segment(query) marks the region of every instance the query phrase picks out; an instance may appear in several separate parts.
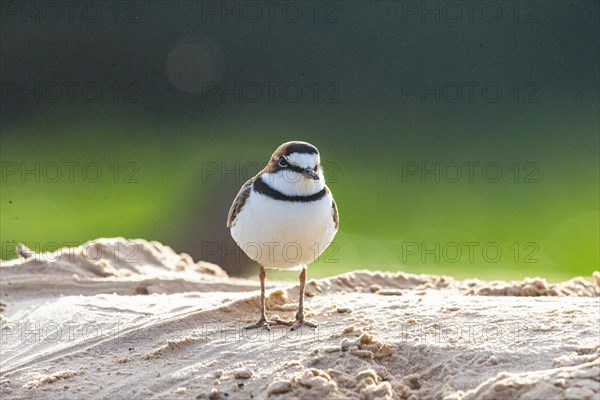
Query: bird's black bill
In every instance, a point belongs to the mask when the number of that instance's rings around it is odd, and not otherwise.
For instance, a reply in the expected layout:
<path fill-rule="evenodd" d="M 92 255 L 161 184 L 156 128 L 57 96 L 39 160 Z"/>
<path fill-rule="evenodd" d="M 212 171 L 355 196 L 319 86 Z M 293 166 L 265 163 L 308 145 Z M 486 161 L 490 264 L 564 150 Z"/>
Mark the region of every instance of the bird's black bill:
<path fill-rule="evenodd" d="M 302 171 L 302 174 L 307 177 L 311 178 L 314 180 L 318 180 L 320 179 L 316 171 L 312 170 L 314 169 L 307 168 Z"/>
<path fill-rule="evenodd" d="M 314 169 L 310 168 L 306 168 L 304 169 L 294 165 L 289 165 L 287 168 L 290 170 L 297 172 L 303 175 L 308 178 L 310 178 L 314 180 L 318 180 L 320 179 L 318 173 Z"/>

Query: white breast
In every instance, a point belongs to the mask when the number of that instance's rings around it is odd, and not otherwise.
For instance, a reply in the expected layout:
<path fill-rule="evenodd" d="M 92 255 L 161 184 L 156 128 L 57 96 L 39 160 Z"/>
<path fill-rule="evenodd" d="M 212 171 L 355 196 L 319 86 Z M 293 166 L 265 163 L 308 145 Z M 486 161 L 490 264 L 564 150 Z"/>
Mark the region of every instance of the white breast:
<path fill-rule="evenodd" d="M 333 218 L 332 198 L 329 193 L 319 200 L 311 202 L 293 202 L 277 200 L 252 190 L 244 206 L 237 215 L 234 226 L 230 229 L 232 236 L 236 242 L 249 257 L 258 262 L 266 268 L 283 269 L 299 269 L 303 265 L 308 265 L 320 256 L 335 237 L 336 228 Z"/>

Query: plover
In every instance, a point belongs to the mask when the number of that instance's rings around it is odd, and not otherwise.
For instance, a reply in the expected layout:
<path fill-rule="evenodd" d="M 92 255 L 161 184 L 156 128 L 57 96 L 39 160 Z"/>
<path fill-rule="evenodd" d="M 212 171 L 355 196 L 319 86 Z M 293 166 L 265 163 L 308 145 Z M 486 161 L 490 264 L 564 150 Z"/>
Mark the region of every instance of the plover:
<path fill-rule="evenodd" d="M 259 275 L 261 287 L 260 298 L 260 320 L 245 329 L 260 328 L 270 329 L 270 325 L 285 325 L 294 330 L 303 325 L 316 328 L 315 324 L 305 320 L 303 303 L 307 266 L 319 257 L 331 242 L 337 232 L 339 223 L 337 207 L 330 190 L 326 185 L 317 148 L 309 143 L 298 141 L 291 141 L 283 144 L 276 149 L 266 167 L 255 176 L 244 183 L 232 204 L 227 219 L 227 224 L 235 241 L 248 256 L 259 263 Z M 289 270 L 300 270 L 299 279 L 300 283 L 299 300 L 295 321 L 267 320 L 265 306 L 265 268 Z"/>

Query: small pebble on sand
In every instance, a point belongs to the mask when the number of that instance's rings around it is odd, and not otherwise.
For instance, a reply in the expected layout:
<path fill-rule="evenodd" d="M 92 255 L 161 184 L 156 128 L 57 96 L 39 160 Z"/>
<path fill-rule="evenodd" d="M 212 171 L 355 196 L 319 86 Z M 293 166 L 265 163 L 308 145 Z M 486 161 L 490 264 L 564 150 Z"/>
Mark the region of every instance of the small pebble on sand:
<path fill-rule="evenodd" d="M 374 337 L 371 335 L 366 334 L 368 333 L 362 333 L 359 338 L 359 341 L 360 345 L 367 345 L 373 342 Z"/>
<path fill-rule="evenodd" d="M 344 351 L 348 351 L 348 350 L 354 342 L 349 340 L 348 338 L 345 338 L 341 341 L 340 346 L 341 350 Z"/>
<path fill-rule="evenodd" d="M 242 368 L 237 368 L 233 370 L 233 372 L 234 378 L 239 379 L 247 379 L 251 378 L 252 374 L 253 374 L 251 370 L 247 367 L 240 367 Z"/>
<path fill-rule="evenodd" d="M 267 395 L 269 396 L 273 394 L 280 394 L 289 392 L 291 389 L 291 383 L 288 381 L 278 380 L 280 381 L 275 381 L 270 384 L 267 389 Z"/>
<path fill-rule="evenodd" d="M 350 325 L 343 329 L 342 333 L 347 333 L 354 332 L 356 328 L 354 327 L 356 326 Z"/>

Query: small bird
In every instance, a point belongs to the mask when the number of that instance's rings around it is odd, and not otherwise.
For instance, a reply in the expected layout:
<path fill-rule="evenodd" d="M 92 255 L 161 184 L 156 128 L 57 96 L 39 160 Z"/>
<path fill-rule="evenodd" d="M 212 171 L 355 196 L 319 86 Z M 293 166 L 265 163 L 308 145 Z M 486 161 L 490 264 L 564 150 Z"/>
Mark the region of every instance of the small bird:
<path fill-rule="evenodd" d="M 263 328 L 270 330 L 270 325 L 285 325 L 295 330 L 302 326 L 317 328 L 316 324 L 305 320 L 303 303 L 307 266 L 320 256 L 332 241 L 338 229 L 339 221 L 337 206 L 330 191 L 325 182 L 318 149 L 309 143 L 298 141 L 292 141 L 283 144 L 276 149 L 266 167 L 255 176 L 244 183 L 233 202 L 227 218 L 227 225 L 235 242 L 250 258 L 258 262 L 260 266 L 259 275 L 261 287 L 260 300 L 260 318 L 257 323 L 245 327 L 246 329 Z M 300 288 L 298 308 L 295 321 L 267 320 L 265 306 L 265 268 L 291 270 L 300 270 Z"/>

